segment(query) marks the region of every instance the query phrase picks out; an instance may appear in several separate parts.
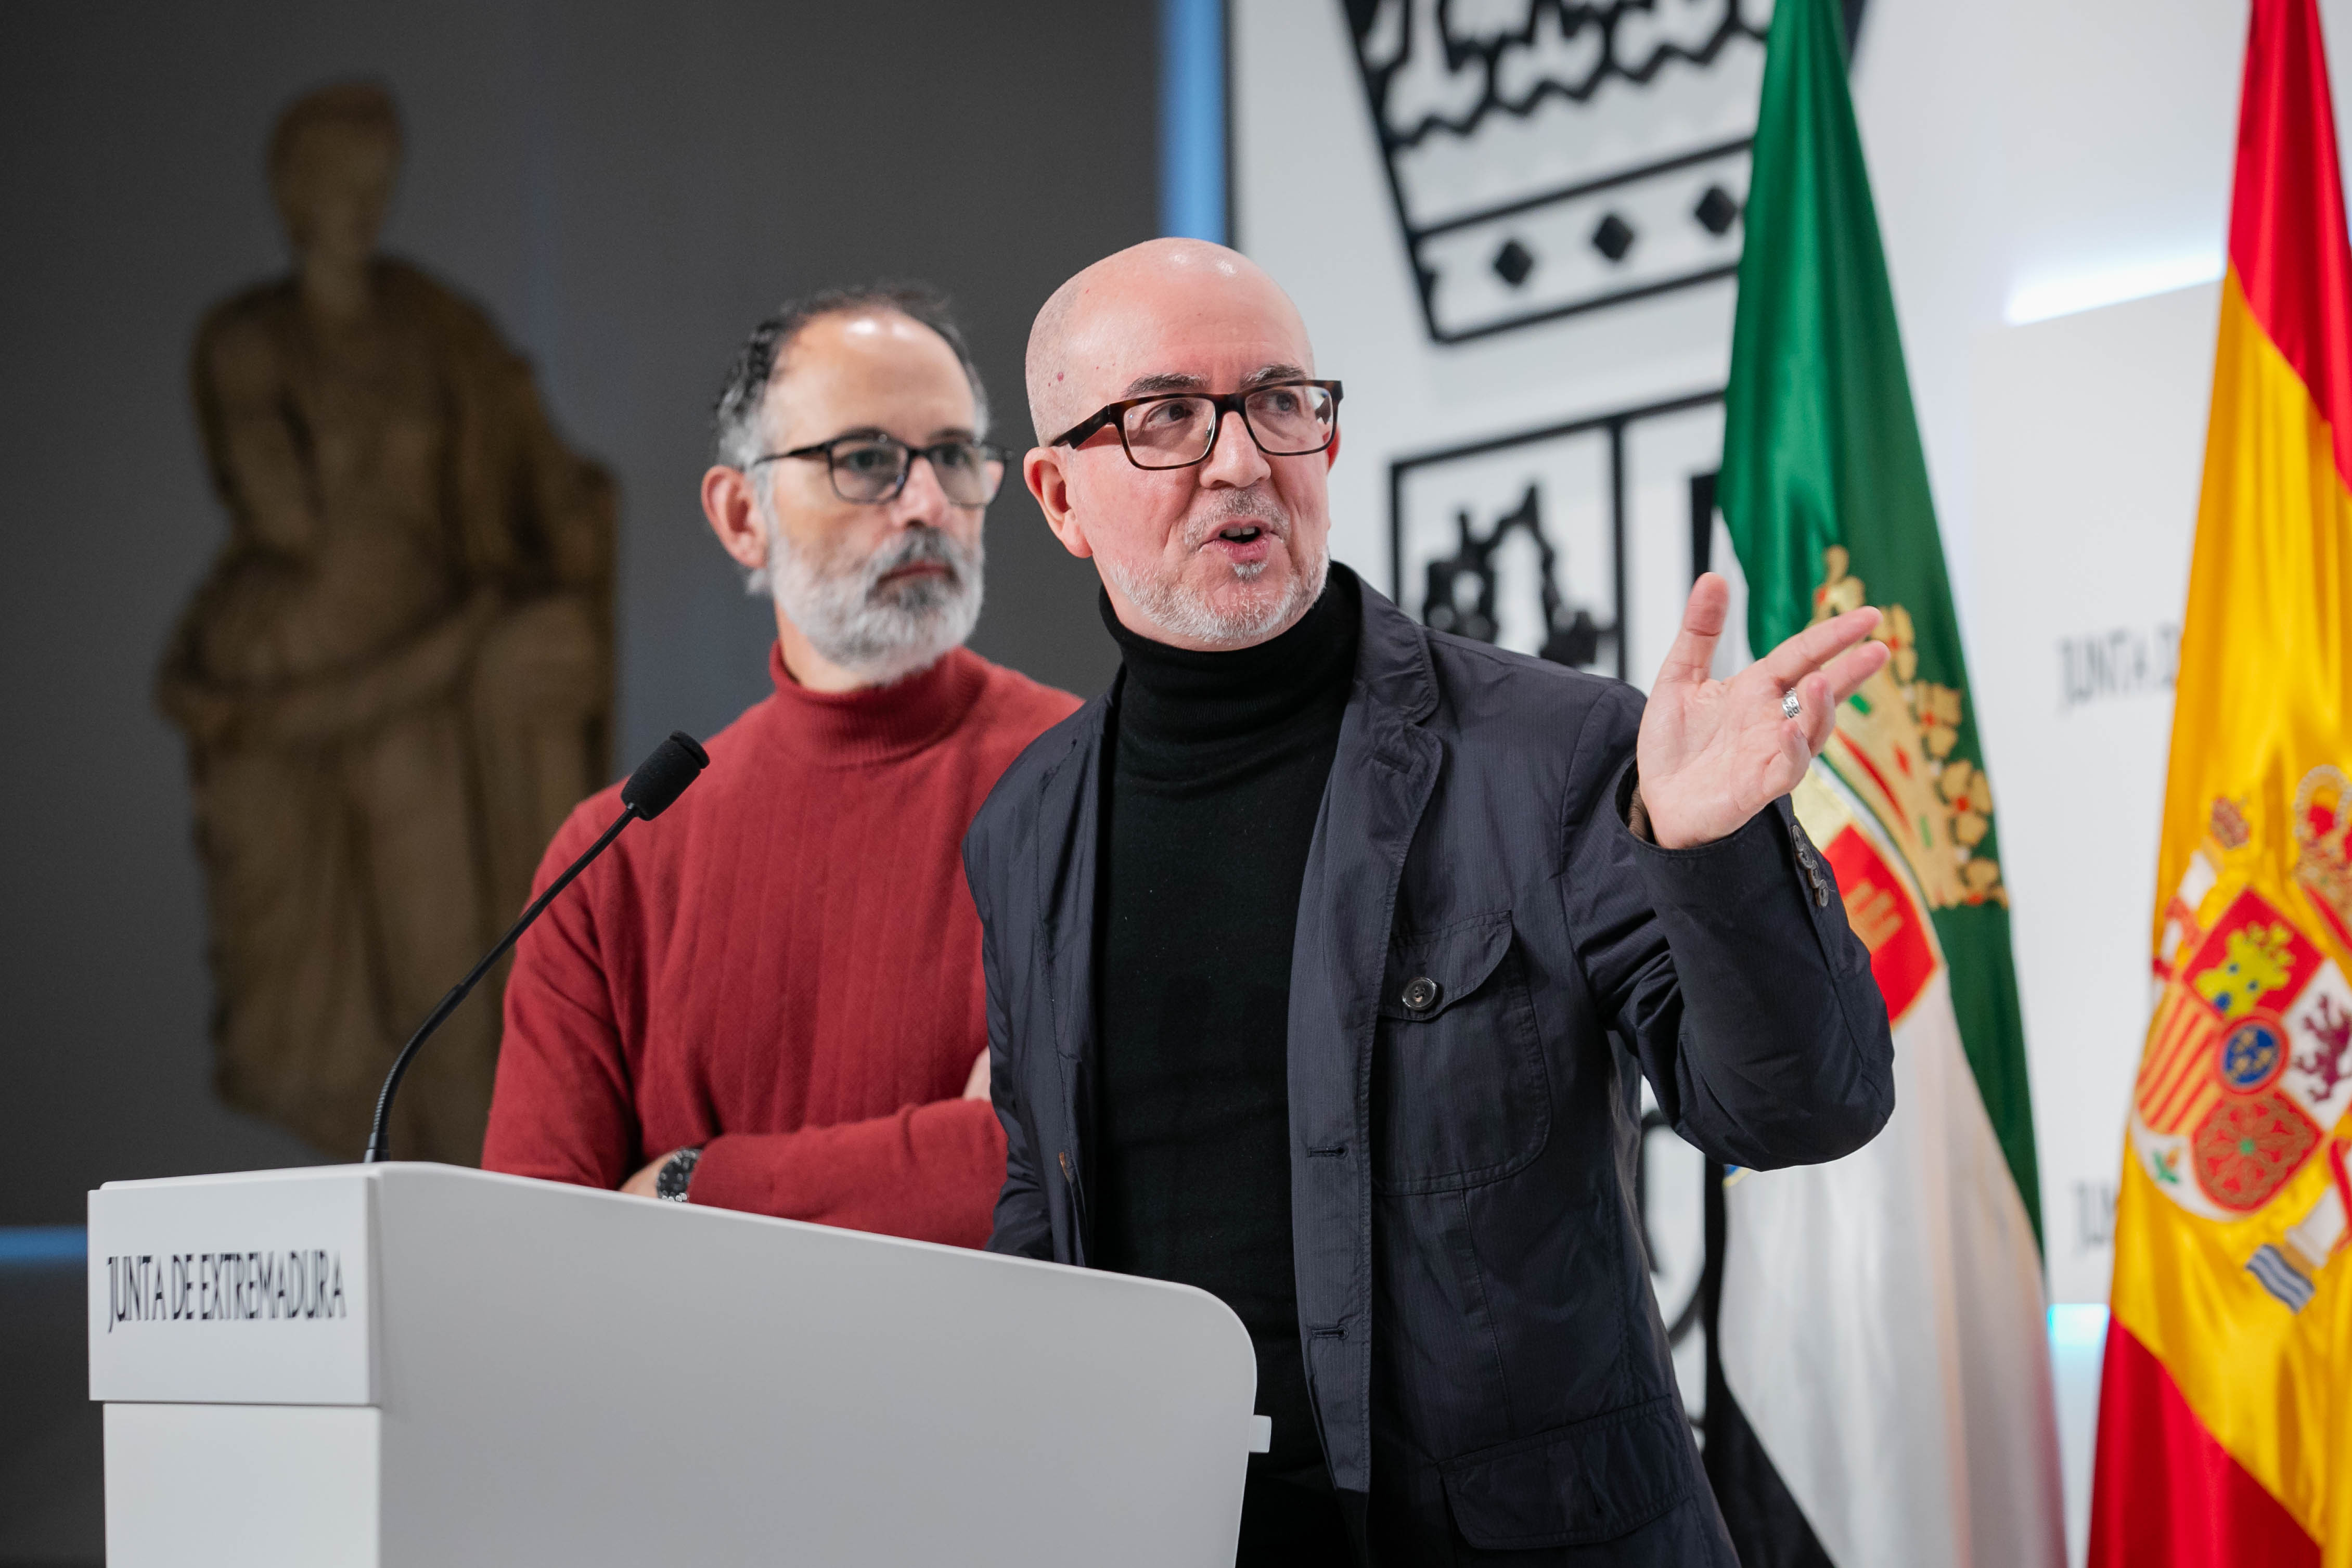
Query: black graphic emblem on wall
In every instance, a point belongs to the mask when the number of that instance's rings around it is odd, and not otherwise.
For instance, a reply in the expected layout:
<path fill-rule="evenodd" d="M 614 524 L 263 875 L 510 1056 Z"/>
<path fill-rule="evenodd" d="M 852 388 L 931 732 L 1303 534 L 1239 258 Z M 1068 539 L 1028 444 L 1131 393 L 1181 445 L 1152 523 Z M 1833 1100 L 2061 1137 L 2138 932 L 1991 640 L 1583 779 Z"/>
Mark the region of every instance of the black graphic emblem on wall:
<path fill-rule="evenodd" d="M 1530 481 L 1514 507 L 1482 532 L 1475 527 L 1467 508 L 1455 510 L 1456 547 L 1451 554 L 1425 562 L 1421 608 L 1425 623 L 1433 628 L 1494 644 L 1500 631 L 1498 597 L 1505 585 L 1498 555 L 1515 533 L 1524 532 L 1536 553 L 1534 567 L 1541 618 L 1539 657 L 1565 665 L 1588 668 L 1597 663 L 1604 633 L 1614 639 L 1615 626 L 1596 624 L 1590 607 L 1570 607 L 1561 595 L 1559 550 L 1543 526 L 1542 484 Z"/>
<path fill-rule="evenodd" d="M 1716 468 L 1721 444 L 1721 392 L 1708 391 L 1404 457 L 1390 464 L 1391 583 L 1399 606 L 1433 628 L 1623 679 L 1632 674 L 1628 629 L 1637 604 L 1654 600 L 1661 617 L 1670 616 L 1692 579 L 1709 567 L 1716 521 Z"/>
<path fill-rule="evenodd" d="M 1737 269 L 1770 0 L 1343 0 L 1374 128 L 1429 332 L 1440 342 L 1460 342 L 1734 275 Z M 1863 0 L 1844 0 L 1849 41 L 1859 26 Z"/>

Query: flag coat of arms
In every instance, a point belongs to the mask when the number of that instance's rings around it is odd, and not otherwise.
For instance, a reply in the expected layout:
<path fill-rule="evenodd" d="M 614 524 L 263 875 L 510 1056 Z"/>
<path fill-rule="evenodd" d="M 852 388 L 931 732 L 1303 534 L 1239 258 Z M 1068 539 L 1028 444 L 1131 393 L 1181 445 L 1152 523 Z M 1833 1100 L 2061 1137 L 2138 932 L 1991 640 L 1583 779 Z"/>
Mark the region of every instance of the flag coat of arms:
<path fill-rule="evenodd" d="M 2202 490 L 2183 636 L 2158 868 L 2151 1019 L 2127 1116 L 2094 1491 L 2091 1563 L 2165 1568 L 2243 1563 L 2352 1568 L 2352 1269 L 2346 1260 L 2352 1097 L 2352 272 L 2326 67 L 2315 0 L 2254 0 L 2248 47 Z"/>
<path fill-rule="evenodd" d="M 1780 0 L 1771 22 L 1743 252 L 1719 497 L 1748 588 L 1749 646 L 1767 649 L 1812 622 L 1868 603 L 1881 609 L 1890 663 L 1840 708 L 1833 734 L 1793 805 L 1830 867 L 1887 1005 L 1895 1046 L 1896 1109 L 1881 1136 L 1857 1154 L 1820 1167 L 1727 1174 L 1722 1187 L 1704 1458 L 1736 1546 L 1749 1564 L 2060 1566 L 2063 1521 L 2039 1247 L 2037 1165 L 1995 816 L 1848 81 L 1836 0 Z"/>

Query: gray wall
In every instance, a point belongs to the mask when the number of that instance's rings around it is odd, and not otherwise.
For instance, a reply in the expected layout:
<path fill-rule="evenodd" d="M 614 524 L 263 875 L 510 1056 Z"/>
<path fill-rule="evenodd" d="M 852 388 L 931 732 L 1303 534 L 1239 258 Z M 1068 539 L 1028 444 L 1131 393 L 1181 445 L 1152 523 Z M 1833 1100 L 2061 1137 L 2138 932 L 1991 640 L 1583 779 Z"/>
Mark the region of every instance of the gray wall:
<path fill-rule="evenodd" d="M 1025 443 L 1018 367 L 1029 317 L 1055 283 L 1086 261 L 1154 231 L 1155 8 L 1141 3 L 557 3 L 87 5 L 55 2 L 0 6 L 0 503 L 8 550 L 0 574 L 0 717 L 12 808 L 0 871 L 0 1224 L 77 1222 L 86 1189 L 110 1178 L 280 1164 L 317 1157 L 290 1138 L 219 1107 L 210 1090 L 201 910 L 180 746 L 147 696 L 164 634 L 221 537 L 186 404 L 188 337 L 208 302 L 284 265 L 259 161 L 277 109 L 320 80 L 360 71 L 388 79 L 406 118 L 410 155 L 386 244 L 479 299 L 540 367 L 543 391 L 566 437 L 613 467 L 622 481 L 622 762 L 675 727 L 707 734 L 762 693 L 769 621 L 708 535 L 696 503 L 709 399 L 741 333 L 779 298 L 826 283 L 891 273 L 931 279 L 958 300 L 1010 439 Z M 1091 573 L 1059 552 L 1017 484 L 991 511 L 989 607 L 974 643 L 988 656 L 1081 692 L 1098 688 L 1115 660 L 1092 611 Z"/>

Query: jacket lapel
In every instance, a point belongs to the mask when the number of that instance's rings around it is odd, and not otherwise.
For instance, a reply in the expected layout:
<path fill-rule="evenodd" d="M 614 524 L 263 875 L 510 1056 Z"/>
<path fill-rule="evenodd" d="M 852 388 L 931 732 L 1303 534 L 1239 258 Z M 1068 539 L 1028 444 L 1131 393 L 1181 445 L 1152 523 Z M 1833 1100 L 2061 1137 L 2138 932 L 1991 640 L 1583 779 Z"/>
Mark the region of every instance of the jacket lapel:
<path fill-rule="evenodd" d="M 1295 1261 L 1304 1353 L 1335 1485 L 1356 1492 L 1369 1489 L 1372 1260 L 1370 1086 L 1374 1033 L 1398 890 L 1411 846 L 1439 775 L 1442 748 L 1419 724 L 1436 705 L 1436 690 L 1423 631 L 1366 585 L 1357 670 L 1307 865 L 1295 937 L 1288 1020 L 1288 1057 Z"/>
<path fill-rule="evenodd" d="M 1070 1223 L 1067 1262 L 1086 1264 L 1086 1143 L 1091 1131 L 1096 1024 L 1095 996 L 1097 886 L 1099 843 L 1100 771 L 1108 716 L 1118 691 L 1117 681 L 1110 691 L 1087 705 L 1087 721 L 1062 762 L 1043 784 L 1038 815 L 1036 882 L 1044 984 L 1053 1014 L 1055 1046 L 1053 1059 L 1063 1115 L 1055 1146 L 1038 1151 L 1043 1180 L 1063 1183 Z"/>

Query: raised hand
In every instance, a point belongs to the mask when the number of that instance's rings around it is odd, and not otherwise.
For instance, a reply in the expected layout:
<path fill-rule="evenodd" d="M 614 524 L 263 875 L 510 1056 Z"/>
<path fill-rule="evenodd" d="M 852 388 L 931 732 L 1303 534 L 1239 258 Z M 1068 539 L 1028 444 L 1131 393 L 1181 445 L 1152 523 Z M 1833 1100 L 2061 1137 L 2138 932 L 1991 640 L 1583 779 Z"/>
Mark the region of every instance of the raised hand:
<path fill-rule="evenodd" d="M 1865 606 L 1805 628 L 1727 682 L 1708 678 L 1712 655 L 1727 614 L 1728 588 L 1723 577 L 1711 573 L 1700 576 L 1686 603 L 1682 626 L 1652 689 L 1636 742 L 1640 788 L 1654 840 L 1664 847 L 1685 847 L 1726 837 L 1796 784 L 1832 733 L 1836 708 L 1885 663 L 1891 652 L 1884 644 L 1864 641 L 1880 622 L 1880 612 Z M 1798 716 L 1787 717 L 1782 704 L 1790 692 L 1799 700 Z"/>

